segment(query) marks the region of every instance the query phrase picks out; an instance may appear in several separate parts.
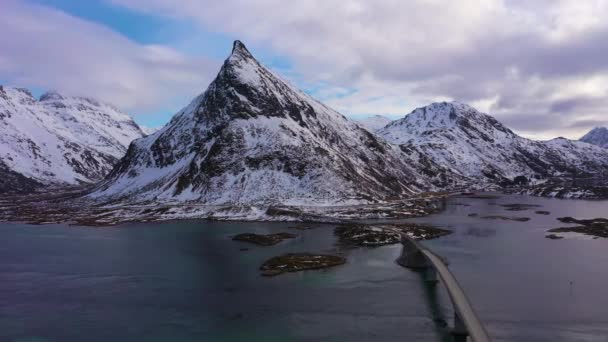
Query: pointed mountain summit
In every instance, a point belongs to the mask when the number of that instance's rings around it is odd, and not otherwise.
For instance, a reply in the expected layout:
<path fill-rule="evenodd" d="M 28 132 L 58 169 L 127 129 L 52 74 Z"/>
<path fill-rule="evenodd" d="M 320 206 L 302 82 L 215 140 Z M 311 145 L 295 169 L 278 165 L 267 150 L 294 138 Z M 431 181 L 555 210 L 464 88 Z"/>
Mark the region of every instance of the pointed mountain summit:
<path fill-rule="evenodd" d="M 161 201 L 195 201 L 205 204 L 236 204 L 267 203 L 302 204 L 367 202 L 407 196 L 423 190 L 433 189 L 437 185 L 445 186 L 448 178 L 439 168 L 429 174 L 421 174 L 426 167 L 421 161 L 406 158 L 400 149 L 381 140 L 352 121 L 313 99 L 287 82 L 259 63 L 241 42 L 236 41 L 231 54 L 207 90 L 174 116 L 170 123 L 154 134 L 134 142 L 125 157 L 91 196 L 121 200 L 131 203 L 150 200 Z"/>
<path fill-rule="evenodd" d="M 598 146 L 604 148 L 608 148 L 608 128 L 604 127 L 596 127 L 593 129 L 580 139 L 581 141 Z"/>

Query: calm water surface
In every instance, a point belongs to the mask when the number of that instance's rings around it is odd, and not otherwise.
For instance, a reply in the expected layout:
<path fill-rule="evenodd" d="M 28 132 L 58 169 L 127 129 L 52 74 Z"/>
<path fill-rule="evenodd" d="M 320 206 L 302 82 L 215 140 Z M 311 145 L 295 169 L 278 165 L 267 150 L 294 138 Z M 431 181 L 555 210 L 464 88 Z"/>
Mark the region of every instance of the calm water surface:
<path fill-rule="evenodd" d="M 442 286 L 433 289 L 423 283 L 419 274 L 400 267 L 394 261 L 402 251 L 400 245 L 344 251 L 348 264 L 328 270 L 288 274 L 270 278 L 261 277 L 257 267 L 268 258 L 286 252 L 337 252 L 331 224 L 308 231 L 294 231 L 282 223 L 232 223 L 197 221 L 184 221 L 158 224 L 132 224 L 108 228 L 0 224 L 0 341 L 179 341 L 448 341 L 445 320 L 451 324 L 452 306 Z M 554 241 L 543 238 L 547 229 L 563 225 L 554 219 L 563 216 L 586 217 L 608 217 L 608 202 L 559 200 L 503 195 L 497 200 L 450 198 L 443 213 L 412 221 L 432 223 L 455 231 L 452 235 L 425 243 L 449 260 L 451 267 L 495 341 L 608 341 L 608 240 L 577 237 Z M 231 241 L 230 236 L 243 232 L 269 233 L 292 230 L 299 238 L 271 247 L 259 247 Z M 510 212 L 497 204 L 534 203 L 551 212 L 549 216 L 538 215 L 532 211 Z M 469 213 L 531 217 L 530 222 L 491 221 L 468 217 Z"/>

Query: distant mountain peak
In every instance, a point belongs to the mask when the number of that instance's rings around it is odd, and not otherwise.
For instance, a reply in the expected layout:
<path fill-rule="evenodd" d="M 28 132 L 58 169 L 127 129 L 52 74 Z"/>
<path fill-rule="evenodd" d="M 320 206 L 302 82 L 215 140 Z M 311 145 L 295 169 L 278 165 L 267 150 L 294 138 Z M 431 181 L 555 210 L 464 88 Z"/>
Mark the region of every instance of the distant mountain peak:
<path fill-rule="evenodd" d="M 407 133 L 413 135 L 417 135 L 435 130 L 459 130 L 466 131 L 468 135 L 473 135 L 487 139 L 488 135 L 494 135 L 493 131 L 498 131 L 508 135 L 515 135 L 512 131 L 503 125 L 493 117 L 487 114 L 481 112 L 469 105 L 457 102 L 435 102 L 423 107 L 418 108 L 408 114 L 404 118 L 391 122 L 384 130 L 399 127 L 400 133 L 403 139 L 403 133 Z"/>
<path fill-rule="evenodd" d="M 394 120 L 382 115 L 377 114 L 372 116 L 371 116 L 357 120 L 360 124 L 371 132 L 375 132 L 383 128 Z"/>
<path fill-rule="evenodd" d="M 579 140 L 581 141 L 595 145 L 605 148 L 608 148 L 608 128 L 599 126 L 594 128 Z"/>
<path fill-rule="evenodd" d="M 60 94 L 56 91 L 52 90 L 53 91 L 48 91 L 41 95 L 39 99 L 39 101 L 58 101 L 63 100 L 66 98 L 64 96 Z"/>
<path fill-rule="evenodd" d="M 562 138 L 556 138 L 546 142 L 534 141 L 518 136 L 493 117 L 483 113 L 468 105 L 456 102 L 440 102 L 416 109 L 401 119 L 395 121 L 376 133 L 391 143 L 399 144 L 404 149 L 410 151 L 418 151 L 440 165 L 452 169 L 473 180 L 498 184 L 508 184 L 518 176 L 523 176 L 529 179 L 540 179 L 569 172 L 569 165 L 577 165 L 582 171 L 592 174 L 608 165 L 608 153 L 598 148 Z"/>

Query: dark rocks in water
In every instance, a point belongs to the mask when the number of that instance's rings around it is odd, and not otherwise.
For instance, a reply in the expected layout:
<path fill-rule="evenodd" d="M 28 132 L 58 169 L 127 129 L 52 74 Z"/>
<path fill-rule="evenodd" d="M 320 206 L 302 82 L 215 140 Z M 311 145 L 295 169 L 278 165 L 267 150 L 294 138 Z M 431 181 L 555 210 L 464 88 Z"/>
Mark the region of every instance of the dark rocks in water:
<path fill-rule="evenodd" d="M 549 215 L 552 214 L 548 211 L 535 211 L 536 214 L 543 215 Z"/>
<path fill-rule="evenodd" d="M 282 233 L 271 234 L 265 235 L 251 233 L 247 233 L 239 234 L 233 237 L 233 240 L 247 242 L 252 243 L 263 246 L 270 246 L 275 245 L 282 241 L 286 239 L 292 239 L 297 237 L 297 235 L 282 232 Z"/>
<path fill-rule="evenodd" d="M 451 231 L 430 226 L 410 223 L 401 223 L 399 224 L 367 225 L 363 224 L 352 224 L 339 226 L 335 228 L 334 233 L 339 238 L 342 243 L 351 244 L 359 246 L 378 246 L 401 243 L 401 234 L 405 234 L 417 240 L 426 240 L 436 238 L 453 233 Z"/>
<path fill-rule="evenodd" d="M 586 225 L 590 225 L 599 223 L 608 224 L 608 219 L 604 218 L 586 219 L 576 219 L 572 217 L 561 217 L 556 219 L 562 223 Z"/>
<path fill-rule="evenodd" d="M 513 211 L 522 211 L 529 210 L 533 208 L 543 207 L 541 205 L 531 204 L 505 204 L 500 206 L 507 208 L 504 210 Z"/>
<path fill-rule="evenodd" d="M 418 224 L 408 223 L 403 223 L 399 224 L 394 224 L 393 227 L 399 230 L 409 236 L 417 240 L 429 240 L 441 237 L 452 233 L 452 231 L 435 227 L 434 226 Z"/>
<path fill-rule="evenodd" d="M 521 222 L 525 222 L 530 220 L 530 218 L 524 217 L 509 217 L 497 215 L 492 215 L 494 216 L 484 216 L 480 217 L 483 219 L 502 220 L 508 220 Z"/>
<path fill-rule="evenodd" d="M 480 215 L 477 213 L 472 213 L 467 215 L 470 217 L 477 217 Z"/>
<path fill-rule="evenodd" d="M 316 227 L 309 225 L 300 225 L 296 226 L 293 226 L 288 228 L 299 230 L 311 230 L 316 228 Z"/>
<path fill-rule="evenodd" d="M 351 224 L 349 225 L 345 225 L 337 226 L 334 230 L 334 234 L 339 237 L 340 241 L 343 243 L 353 244 L 359 246 L 379 246 L 399 243 L 401 239 L 400 233 L 396 231 L 368 225 L 360 224 Z"/>
<path fill-rule="evenodd" d="M 604 238 L 608 238 L 608 219 L 604 218 L 589 219 L 585 219 L 581 220 L 570 217 L 562 217 L 557 219 L 564 223 L 573 223 L 578 224 L 581 226 L 569 227 L 555 228 L 548 231 L 553 233 L 568 232 L 573 232 L 591 236 Z"/>
<path fill-rule="evenodd" d="M 263 276 L 275 276 L 287 272 L 294 272 L 308 270 L 328 268 L 340 265 L 346 263 L 346 259 L 340 256 L 330 255 L 303 253 L 291 253 L 278 256 L 276 256 L 264 262 L 260 268 Z"/>
<path fill-rule="evenodd" d="M 545 238 L 555 240 L 562 239 L 565 237 L 553 234 L 549 234 L 545 236 Z"/>

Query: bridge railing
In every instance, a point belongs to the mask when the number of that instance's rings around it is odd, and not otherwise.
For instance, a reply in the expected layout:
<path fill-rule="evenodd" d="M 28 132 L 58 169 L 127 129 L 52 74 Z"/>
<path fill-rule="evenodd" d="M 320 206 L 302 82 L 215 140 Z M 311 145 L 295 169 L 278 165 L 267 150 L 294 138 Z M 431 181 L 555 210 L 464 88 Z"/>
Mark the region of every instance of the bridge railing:
<path fill-rule="evenodd" d="M 422 269 L 427 269 L 427 280 L 437 281 L 437 275 L 446 288 L 454 308 L 454 326 L 452 331 L 455 341 L 466 341 L 468 336 L 475 342 L 486 342 L 491 340 L 484 327 L 474 310 L 463 290 L 447 266 L 447 262 L 441 257 L 432 252 L 432 251 L 405 234 L 401 234 L 403 247 L 402 253 L 397 262 L 404 267 Z"/>

